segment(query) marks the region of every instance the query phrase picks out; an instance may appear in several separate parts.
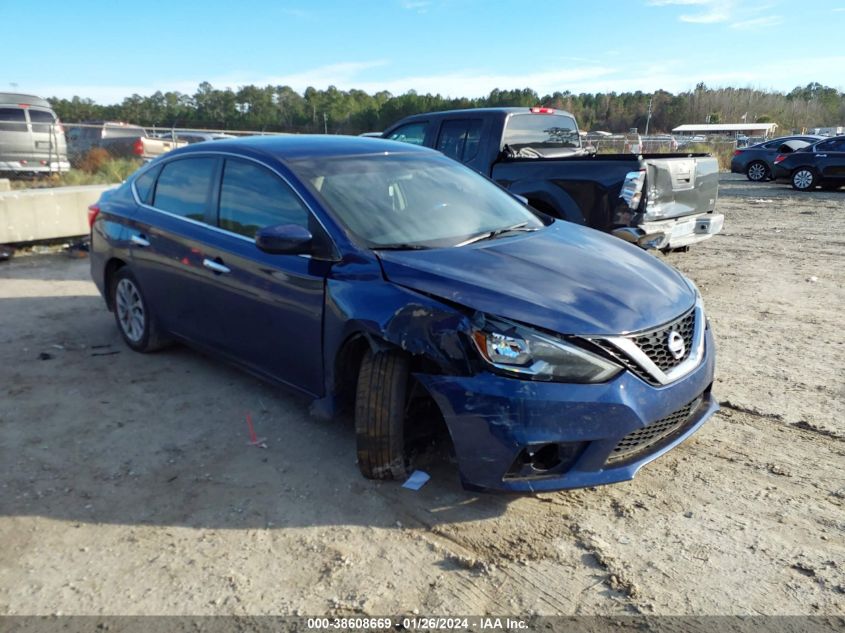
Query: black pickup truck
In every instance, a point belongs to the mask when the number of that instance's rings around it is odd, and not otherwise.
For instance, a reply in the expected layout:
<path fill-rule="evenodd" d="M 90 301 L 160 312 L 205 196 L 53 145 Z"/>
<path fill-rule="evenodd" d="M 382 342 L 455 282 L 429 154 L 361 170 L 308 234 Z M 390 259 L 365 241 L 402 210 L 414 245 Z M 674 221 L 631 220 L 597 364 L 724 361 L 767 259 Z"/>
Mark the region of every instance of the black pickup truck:
<path fill-rule="evenodd" d="M 414 115 L 401 120 L 383 133 L 384 138 L 432 147 L 478 171 L 527 201 L 534 208 L 553 216 L 609 232 L 643 247 L 665 250 L 682 249 L 719 233 L 725 217 L 714 212 L 718 193 L 718 162 L 708 154 L 597 154 L 593 148 L 584 146 L 574 116 L 564 111 L 547 108 L 526 108 L 512 107 L 445 111 Z"/>

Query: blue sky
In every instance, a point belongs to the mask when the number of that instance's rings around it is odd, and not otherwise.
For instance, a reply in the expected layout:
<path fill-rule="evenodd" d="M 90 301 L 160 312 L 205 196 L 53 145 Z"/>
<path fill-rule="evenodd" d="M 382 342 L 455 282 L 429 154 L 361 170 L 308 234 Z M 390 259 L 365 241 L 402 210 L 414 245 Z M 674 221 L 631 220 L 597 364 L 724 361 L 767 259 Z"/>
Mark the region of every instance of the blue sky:
<path fill-rule="evenodd" d="M 289 85 L 300 91 L 309 86 L 401 93 L 410 89 L 453 96 L 482 96 L 494 88 L 533 88 L 541 94 L 562 90 L 573 92 L 687 90 L 702 80 L 709 85 L 786 90 L 815 81 L 845 90 L 845 0 L 463 0 L 330 0 L 258 2 L 247 0 L 208 0 L 193 3 L 151 0 L 143 3 L 43 0 L 35 5 L 17 0 L 0 0 L 0 21 L 3 25 L 3 62 L 0 66 L 0 88 L 49 96 L 85 96 L 101 103 L 114 103 L 131 94 L 172 90 L 193 93 L 202 80 L 220 88 L 256 84 Z"/>

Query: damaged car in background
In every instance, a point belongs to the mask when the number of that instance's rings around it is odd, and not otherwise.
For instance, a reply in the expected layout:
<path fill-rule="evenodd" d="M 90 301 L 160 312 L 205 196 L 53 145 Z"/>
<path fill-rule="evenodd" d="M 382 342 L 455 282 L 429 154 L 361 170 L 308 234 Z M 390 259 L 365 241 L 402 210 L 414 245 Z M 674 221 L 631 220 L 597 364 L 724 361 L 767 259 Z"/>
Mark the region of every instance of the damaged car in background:
<path fill-rule="evenodd" d="M 456 453 L 461 481 L 472 489 L 531 491 L 591 486 L 629 480 L 639 468 L 688 438 L 719 408 L 711 393 L 716 350 L 700 294 L 689 279 L 636 246 L 591 229 L 548 217 L 468 168 L 432 150 L 379 139 L 299 136 L 225 140 L 178 149 L 147 165 L 91 207 L 91 273 L 128 347 L 147 353 L 177 340 L 228 360 L 265 379 L 292 388 L 314 399 L 314 410 L 327 416 L 354 410 L 359 468 L 369 478 L 402 479 L 409 473 L 409 441 L 444 421 Z"/>

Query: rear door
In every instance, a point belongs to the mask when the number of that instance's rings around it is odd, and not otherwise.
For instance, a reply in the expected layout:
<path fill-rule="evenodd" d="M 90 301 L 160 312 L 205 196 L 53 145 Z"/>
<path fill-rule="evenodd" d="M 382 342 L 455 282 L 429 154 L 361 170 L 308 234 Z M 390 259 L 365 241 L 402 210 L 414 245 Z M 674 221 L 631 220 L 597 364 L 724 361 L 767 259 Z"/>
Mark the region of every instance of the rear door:
<path fill-rule="evenodd" d="M 269 254 L 258 249 L 254 241 L 257 231 L 264 227 L 282 224 L 296 224 L 307 228 L 318 240 L 324 237 L 322 227 L 293 188 L 276 173 L 262 164 L 248 160 L 227 157 L 223 166 L 218 205 L 217 230 L 204 246 L 203 260 L 214 281 L 205 285 L 203 299 L 207 318 L 215 324 L 212 334 L 212 345 L 260 373 L 285 382 L 315 395 L 323 394 L 322 331 L 325 280 L 331 264 L 308 256 Z"/>
<path fill-rule="evenodd" d="M 20 161 L 30 161 L 34 159 L 31 134 L 28 127 L 24 108 L 17 106 L 0 106 L 0 163 L 6 163 L 0 167 L 10 170 L 26 169 L 26 162 L 22 166 Z"/>
<path fill-rule="evenodd" d="M 66 143 L 63 131 L 56 116 L 52 111 L 42 108 L 30 107 L 28 111 L 31 127 L 34 152 L 38 161 L 45 161 L 45 164 L 50 165 L 58 161 L 67 161 Z"/>
<path fill-rule="evenodd" d="M 137 190 L 142 202 L 136 215 L 128 221 L 132 266 L 148 302 L 166 330 L 199 344 L 207 345 L 215 326 L 201 305 L 203 285 L 212 277 L 203 265 L 204 253 L 211 234 L 217 231 L 209 223 L 216 194 L 214 185 L 221 163 L 217 157 L 202 155 L 180 158 L 166 163 L 150 172 L 150 178 L 143 182 L 139 179 Z M 155 183 L 148 182 L 157 176 Z"/>

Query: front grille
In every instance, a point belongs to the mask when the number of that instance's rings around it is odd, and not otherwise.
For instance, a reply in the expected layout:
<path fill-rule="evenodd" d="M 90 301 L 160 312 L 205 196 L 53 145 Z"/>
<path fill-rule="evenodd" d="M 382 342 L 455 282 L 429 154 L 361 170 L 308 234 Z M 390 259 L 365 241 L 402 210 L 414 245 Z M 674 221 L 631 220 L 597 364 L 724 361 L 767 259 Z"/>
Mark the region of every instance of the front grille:
<path fill-rule="evenodd" d="M 637 345 L 659 369 L 666 372 L 674 368 L 688 358 L 693 346 L 693 335 L 695 323 L 695 309 L 671 323 L 658 329 L 631 337 Z M 669 336 L 672 331 L 677 331 L 683 339 L 685 344 L 684 354 L 676 360 L 669 350 L 668 343 Z"/>
<path fill-rule="evenodd" d="M 619 350 L 612 344 L 601 339 L 594 339 L 590 341 L 599 347 L 616 361 L 644 381 L 655 386 L 660 385 L 660 382 L 636 363 L 624 353 Z"/>
<path fill-rule="evenodd" d="M 632 432 L 627 435 L 615 446 L 607 460 L 608 463 L 615 463 L 636 456 L 680 430 L 689 419 L 692 413 L 697 410 L 702 400 L 702 396 L 700 396 L 671 414 L 643 428 Z"/>
<path fill-rule="evenodd" d="M 667 373 L 689 358 L 694 344 L 694 337 L 696 312 L 694 308 L 668 324 L 655 329 L 630 335 L 626 337 L 638 347 L 646 357 L 650 359 L 662 372 Z M 599 348 L 608 356 L 647 383 L 656 386 L 663 384 L 658 378 L 641 366 L 640 362 L 618 347 L 612 341 L 599 338 L 589 339 L 591 343 Z M 669 349 L 669 336 L 673 331 L 677 332 L 682 338 L 684 342 L 684 353 L 676 360 Z"/>

